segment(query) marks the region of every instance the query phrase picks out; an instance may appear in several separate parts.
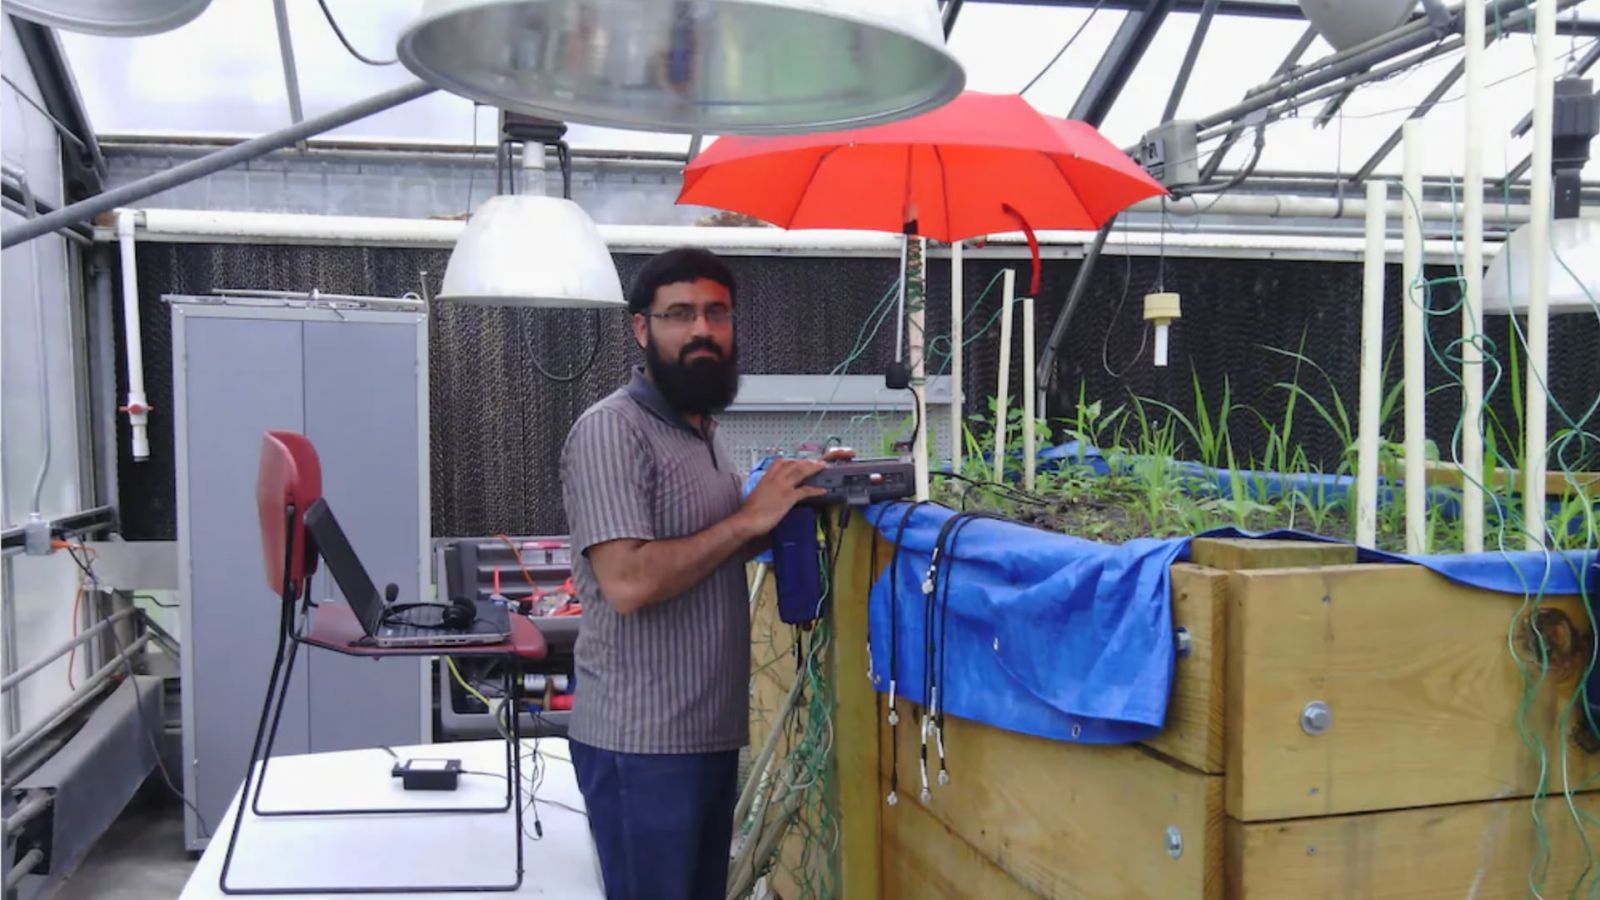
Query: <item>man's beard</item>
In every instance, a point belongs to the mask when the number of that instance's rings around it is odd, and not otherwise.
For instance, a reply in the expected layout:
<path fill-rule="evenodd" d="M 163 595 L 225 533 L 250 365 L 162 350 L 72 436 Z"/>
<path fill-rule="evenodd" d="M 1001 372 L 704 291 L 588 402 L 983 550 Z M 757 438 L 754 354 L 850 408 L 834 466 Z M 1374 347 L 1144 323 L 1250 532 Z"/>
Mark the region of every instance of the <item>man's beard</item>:
<path fill-rule="evenodd" d="M 720 347 L 708 339 L 694 340 L 686 344 L 675 361 L 666 361 L 652 336 L 647 339 L 645 350 L 647 370 L 663 396 L 674 408 L 687 415 L 699 416 L 720 413 L 731 404 L 739 389 L 738 355 L 736 347 L 724 356 Z M 688 361 L 689 353 L 704 349 L 715 355 L 715 359 L 700 357 Z"/>

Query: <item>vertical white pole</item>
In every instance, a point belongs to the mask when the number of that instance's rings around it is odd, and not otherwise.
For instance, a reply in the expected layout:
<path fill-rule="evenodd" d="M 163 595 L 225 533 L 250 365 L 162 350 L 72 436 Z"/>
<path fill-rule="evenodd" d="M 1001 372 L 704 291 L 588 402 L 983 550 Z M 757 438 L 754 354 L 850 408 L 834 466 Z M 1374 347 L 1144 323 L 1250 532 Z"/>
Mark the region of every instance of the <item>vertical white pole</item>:
<path fill-rule="evenodd" d="M 1545 517 L 1545 482 L 1548 402 L 1546 394 L 1548 351 L 1549 255 L 1552 194 L 1553 62 L 1557 51 L 1555 36 L 1556 12 L 1554 0 L 1538 0 L 1535 11 L 1535 91 L 1530 206 L 1531 288 L 1528 300 L 1527 335 L 1526 424 L 1524 478 L 1524 497 L 1527 549 L 1534 550 L 1544 547 Z"/>
<path fill-rule="evenodd" d="M 951 391 L 950 395 L 951 415 L 951 466 L 954 473 L 961 474 L 965 431 L 963 417 L 963 349 L 964 333 L 963 318 L 964 312 L 963 283 L 963 244 L 958 241 L 951 246 L 951 360 L 950 375 Z"/>
<path fill-rule="evenodd" d="M 1005 457 L 1011 338 L 1015 274 L 1013 269 L 1006 269 L 1003 276 L 1003 288 L 997 394 L 996 399 L 995 443 L 993 465 L 995 483 L 1003 483 Z"/>
<path fill-rule="evenodd" d="M 1376 547 L 1380 412 L 1383 396 L 1381 374 L 1383 343 L 1383 314 L 1385 279 L 1388 183 L 1369 179 L 1366 194 L 1366 248 L 1364 262 L 1363 294 L 1359 376 L 1356 543 L 1361 547 Z"/>
<path fill-rule="evenodd" d="M 1465 48 L 1464 220 L 1463 224 L 1465 287 L 1462 323 L 1463 428 L 1462 433 L 1463 496 L 1462 500 L 1463 550 L 1471 554 L 1484 549 L 1483 441 L 1482 416 L 1483 393 L 1481 339 L 1483 323 L 1482 289 L 1484 193 L 1482 159 L 1482 63 L 1485 39 L 1485 18 L 1483 4 L 1474 0 L 1463 5 Z"/>
<path fill-rule="evenodd" d="M 1427 492 L 1425 446 L 1425 364 L 1426 320 L 1424 314 L 1425 287 L 1422 283 L 1423 243 L 1422 234 L 1421 123 L 1413 118 L 1403 125 L 1404 160 L 1402 202 L 1403 244 L 1403 339 L 1405 491 L 1406 503 L 1406 551 L 1412 554 L 1426 553 Z"/>
<path fill-rule="evenodd" d="M 926 400 L 925 332 L 926 280 L 926 243 L 921 237 L 908 238 L 918 242 L 918 258 L 920 262 L 915 277 L 920 281 L 918 295 L 922 299 L 911 313 L 908 337 L 908 357 L 911 367 L 911 382 L 914 387 L 915 421 L 919 426 L 918 433 L 914 435 L 913 448 L 914 480 L 917 502 L 929 499 L 929 462 L 928 435 L 931 429 Z"/>
<path fill-rule="evenodd" d="M 1023 367 L 1024 441 L 1024 488 L 1030 492 L 1035 488 L 1036 456 L 1034 420 L 1036 415 L 1035 368 L 1036 362 L 1034 308 L 1034 298 L 1029 296 L 1022 299 L 1023 342 L 1024 363 Z"/>

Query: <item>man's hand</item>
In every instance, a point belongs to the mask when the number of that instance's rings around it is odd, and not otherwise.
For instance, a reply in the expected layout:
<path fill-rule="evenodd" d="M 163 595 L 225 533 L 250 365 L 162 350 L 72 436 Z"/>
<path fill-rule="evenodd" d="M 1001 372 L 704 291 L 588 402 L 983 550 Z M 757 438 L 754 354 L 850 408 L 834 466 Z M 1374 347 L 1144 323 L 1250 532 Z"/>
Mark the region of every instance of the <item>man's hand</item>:
<path fill-rule="evenodd" d="M 803 486 L 802 482 L 826 468 L 823 462 L 815 460 L 784 459 L 773 462 L 751 491 L 737 515 L 742 518 L 752 537 L 769 534 L 798 502 L 827 494 L 823 487 Z"/>

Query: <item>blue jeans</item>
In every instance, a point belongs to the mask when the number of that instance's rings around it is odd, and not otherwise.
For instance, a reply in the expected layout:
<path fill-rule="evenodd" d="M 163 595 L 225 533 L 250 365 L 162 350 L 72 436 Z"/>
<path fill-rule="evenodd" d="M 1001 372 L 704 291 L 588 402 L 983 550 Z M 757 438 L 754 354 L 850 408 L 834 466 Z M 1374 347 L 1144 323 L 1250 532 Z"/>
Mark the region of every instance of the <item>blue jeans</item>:
<path fill-rule="evenodd" d="M 738 751 L 697 754 L 633 754 L 608 751 L 572 741 L 569 745 L 579 787 L 585 800 L 590 828 L 597 848 L 608 900 L 720 900 L 725 896 L 734 811 L 737 800 Z"/>

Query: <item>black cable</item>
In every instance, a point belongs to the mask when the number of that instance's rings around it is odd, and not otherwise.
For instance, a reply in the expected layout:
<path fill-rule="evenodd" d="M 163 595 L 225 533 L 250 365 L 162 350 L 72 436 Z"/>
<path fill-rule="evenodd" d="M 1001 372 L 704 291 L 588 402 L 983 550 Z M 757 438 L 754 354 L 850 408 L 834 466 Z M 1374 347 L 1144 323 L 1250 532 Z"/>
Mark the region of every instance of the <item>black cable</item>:
<path fill-rule="evenodd" d="M 156 742 L 155 727 L 160 724 L 151 720 L 144 706 L 131 659 L 126 655 L 124 646 L 117 635 L 117 628 L 107 629 L 120 656 L 130 684 L 139 716 L 154 754 L 156 764 L 169 791 L 190 810 L 194 813 L 203 833 L 210 834 L 212 830 L 201 812 L 184 794 L 175 784 L 164 762 L 159 744 Z"/>
<path fill-rule="evenodd" d="M 991 482 L 981 481 L 959 473 L 946 471 L 936 471 L 929 473 L 936 477 L 950 478 L 964 482 L 980 488 L 992 490 L 1018 502 L 1041 506 L 1049 505 L 1053 502 L 1041 496 L 1007 485 Z"/>
<path fill-rule="evenodd" d="M 1083 33 L 1103 5 L 1104 0 L 1097 0 L 1088 15 L 1080 26 L 1049 62 L 1038 72 L 1018 94 L 1023 95 L 1037 83 L 1059 60 Z"/>
<path fill-rule="evenodd" d="M 593 366 L 598 356 L 598 352 L 603 341 L 603 331 L 600 311 L 596 310 L 592 313 L 594 325 L 594 333 L 589 358 L 581 367 L 564 376 L 555 375 L 545 369 L 536 357 L 530 355 L 534 366 L 543 377 L 558 383 L 569 383 L 577 380 L 585 375 Z"/>
<path fill-rule="evenodd" d="M 917 390 L 909 386 L 905 389 L 912 395 L 912 406 L 914 426 L 910 437 L 906 444 L 908 450 L 914 450 L 920 437 L 922 428 L 921 405 L 921 398 Z"/>
<path fill-rule="evenodd" d="M 143 600 L 147 601 L 161 609 L 178 609 L 180 604 L 163 602 L 153 595 L 144 593 L 136 593 L 132 595 L 132 599 L 137 600 Z"/>
<path fill-rule="evenodd" d="M 347 51 L 358 60 L 366 65 L 379 67 L 394 65 L 399 59 L 375 60 L 364 55 L 353 46 L 337 22 L 325 0 L 317 0 L 328 23 Z"/>
<path fill-rule="evenodd" d="M 900 564 L 903 554 L 900 547 L 911 516 L 920 507 L 927 505 L 927 501 L 917 501 L 905 505 L 905 511 L 900 520 L 894 542 L 895 554 L 890 563 L 890 651 L 889 656 L 890 698 L 889 723 L 891 727 L 891 783 L 890 798 L 896 797 L 898 789 L 898 736 L 897 687 L 896 666 L 898 654 L 898 593 Z"/>
<path fill-rule="evenodd" d="M 963 513 L 945 522 L 950 530 L 936 569 L 930 577 L 935 583 L 935 598 L 939 605 L 938 666 L 937 684 L 944 687 L 948 657 L 947 630 L 949 615 L 949 587 L 954 564 L 956 546 L 961 533 L 974 522 L 981 520 L 1011 521 L 1002 516 L 985 512 Z M 935 726 L 938 738 L 940 781 L 946 783 L 948 778 L 943 739 L 949 696 L 947 688 L 945 697 L 936 709 Z M 941 540 L 945 540 L 944 529 L 941 529 Z"/>

